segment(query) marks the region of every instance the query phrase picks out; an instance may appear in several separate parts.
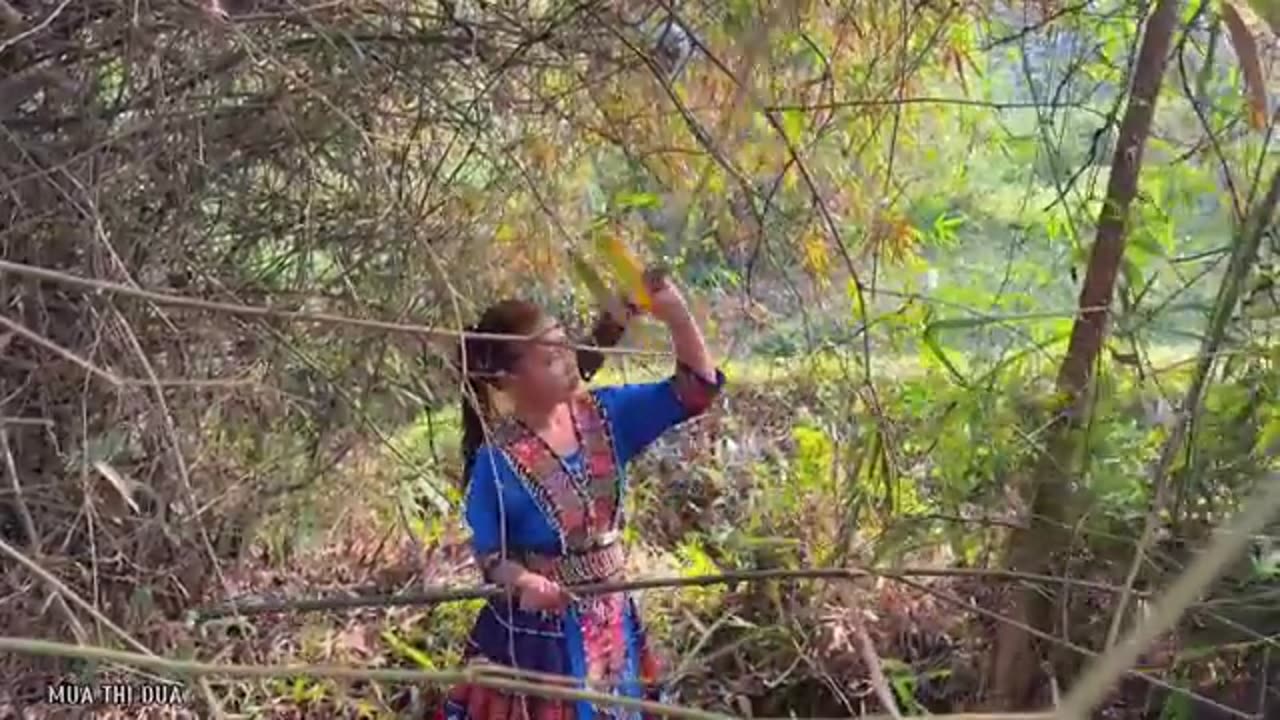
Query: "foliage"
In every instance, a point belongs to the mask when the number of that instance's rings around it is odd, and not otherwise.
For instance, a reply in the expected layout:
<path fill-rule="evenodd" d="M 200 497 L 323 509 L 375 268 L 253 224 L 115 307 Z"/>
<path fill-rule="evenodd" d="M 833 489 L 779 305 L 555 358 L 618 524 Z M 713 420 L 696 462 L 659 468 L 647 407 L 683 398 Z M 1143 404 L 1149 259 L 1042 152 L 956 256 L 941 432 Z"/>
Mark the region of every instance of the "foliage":
<path fill-rule="evenodd" d="M 742 390 L 708 431 L 693 429 L 656 447 L 639 470 L 634 539 L 678 572 L 862 562 L 995 565 L 1055 403 L 1049 382 L 1069 335 L 1112 155 L 1138 21 L 1133 5 L 1107 1 L 1087 8 L 919 5 L 907 13 L 880 3 L 683 3 L 673 16 L 654 3 L 358 3 L 305 9 L 225 0 L 211 8 L 8 2 L 24 29 L 3 41 L 0 161 L 6 261 L 211 300 L 459 328 L 495 295 L 527 294 L 581 327 L 597 303 L 571 259 L 580 254 L 607 276 L 593 243 L 605 234 L 644 260 L 666 260 L 688 286 Z M 453 341 L 167 306 L 5 272 L 4 432 L 16 491 L 0 496 L 0 533 L 159 649 L 173 644 L 160 620 L 218 592 L 235 562 L 289 565 L 334 542 L 357 500 L 384 535 L 410 533 L 429 547 L 458 547 L 457 384 L 445 361 Z M 1242 4 L 1188 4 L 1144 165 L 1076 498 L 1080 555 L 1103 560 L 1095 575 L 1117 583 L 1154 498 L 1148 472 L 1168 435 L 1167 410 L 1188 385 L 1186 366 L 1210 314 L 1242 214 L 1270 165 L 1270 33 Z M 1194 547 L 1274 465 L 1280 426 L 1274 308 L 1231 320 L 1226 346 L 1172 476 L 1162 552 Z M 863 672 L 813 630 L 841 626 L 822 613 L 845 598 L 797 584 L 762 590 L 704 588 L 654 600 L 675 650 L 702 657 L 742 641 L 752 662 L 713 660 L 688 671 L 687 685 L 730 677 L 700 701 L 733 705 L 727 697 L 822 696 L 788 671 L 806 659 L 814 677 Z M 453 666 L 472 607 L 456 605 L 386 622 L 375 635 L 392 662 Z M 891 674 L 905 708 L 946 674 L 913 656 Z M 27 627 L 48 615 L 16 574 L 0 612 L 6 626 Z M 335 688 L 298 681 L 270 690 L 298 705 L 333 700 Z M 665 368 L 608 367 L 610 380 Z M 154 605 L 134 601 L 137 586 L 153 587 Z M 1273 582 L 1260 555 L 1254 582 Z M 1252 273 L 1262 298 L 1267 274 Z"/>

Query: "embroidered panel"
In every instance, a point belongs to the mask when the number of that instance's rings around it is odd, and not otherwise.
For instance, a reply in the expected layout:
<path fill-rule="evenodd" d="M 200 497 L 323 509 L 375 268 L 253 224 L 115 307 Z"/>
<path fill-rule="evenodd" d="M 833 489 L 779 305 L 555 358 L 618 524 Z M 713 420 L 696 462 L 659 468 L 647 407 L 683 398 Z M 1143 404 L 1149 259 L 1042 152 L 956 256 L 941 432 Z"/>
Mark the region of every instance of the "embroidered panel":
<path fill-rule="evenodd" d="M 592 598 L 583 603 L 579 611 L 583 641 L 586 680 L 591 686 L 613 688 L 619 687 L 625 676 L 627 655 L 626 614 L 626 596 L 621 592 Z"/>
<path fill-rule="evenodd" d="M 538 555 L 532 554 L 523 556 L 518 560 L 529 570 L 545 576 L 563 585 L 569 585 L 602 582 L 619 578 L 625 569 L 626 553 L 624 545 L 618 540 L 604 547 L 580 552 L 572 552 L 559 556 Z"/>
<path fill-rule="evenodd" d="M 534 434 L 514 423 L 505 427 L 499 446 L 506 453 L 522 482 L 558 535 L 563 552 L 587 550 L 596 545 L 595 538 L 615 529 L 621 520 L 621 499 L 622 483 L 607 415 L 592 393 L 583 393 L 573 400 L 573 410 L 581 441 L 580 458 L 585 482 L 580 483 L 548 446 Z"/>

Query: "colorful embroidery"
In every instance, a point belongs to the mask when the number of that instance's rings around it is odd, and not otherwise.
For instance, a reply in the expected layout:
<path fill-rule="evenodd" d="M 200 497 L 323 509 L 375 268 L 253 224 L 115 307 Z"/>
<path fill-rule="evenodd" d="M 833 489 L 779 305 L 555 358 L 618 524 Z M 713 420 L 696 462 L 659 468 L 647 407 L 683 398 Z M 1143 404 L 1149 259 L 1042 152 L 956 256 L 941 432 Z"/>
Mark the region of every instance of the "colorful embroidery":
<path fill-rule="evenodd" d="M 586 685 L 594 689 L 615 692 L 633 697 L 638 695 L 652 701 L 667 701 L 660 679 L 660 664 L 646 641 L 646 633 L 635 598 L 623 593 L 585 599 L 579 606 L 577 616 L 582 635 L 581 657 Z M 577 705 L 570 701 L 554 701 L 522 696 L 505 691 L 466 684 L 453 688 L 435 716 L 436 720 L 494 720 L 501 717 L 507 720 L 574 720 L 578 718 Z M 516 629 L 516 635 L 488 635 L 488 641 L 501 646 L 489 646 L 488 655 L 495 658 L 505 656 L 509 644 L 517 647 L 510 652 L 526 655 L 541 647 L 541 656 L 557 651 Z M 633 720 L 657 720 L 652 716 L 611 706 L 594 706 L 594 717 Z M 536 671 L 564 675 L 572 674 L 567 663 L 557 668 L 530 668 Z M 477 645 L 471 644 L 465 658 L 471 662 L 487 654 Z M 629 617 L 632 636 L 627 637 Z"/>
<path fill-rule="evenodd" d="M 582 445 L 579 451 L 586 482 L 582 486 L 541 439 L 516 424 L 507 425 L 498 444 L 509 458 L 521 481 L 559 537 L 562 552 L 580 551 L 592 548 L 596 537 L 615 529 L 620 521 L 622 481 L 618 468 L 608 420 L 603 409 L 592 394 L 584 393 L 574 400 L 574 412 Z"/>
<path fill-rule="evenodd" d="M 627 645 L 625 631 L 625 598 L 621 593 L 594 597 L 583 603 L 579 611 L 583 638 L 585 676 L 590 686 L 605 687 L 618 687 L 626 669 Z"/>
<path fill-rule="evenodd" d="M 673 388 L 678 399 L 681 404 L 691 416 L 697 416 L 707 411 L 718 396 L 723 385 L 724 379 L 723 373 L 717 369 L 715 381 L 711 382 L 699 375 L 682 362 L 678 367 L 673 379 Z"/>
<path fill-rule="evenodd" d="M 626 555 L 620 536 L 624 520 L 622 502 L 623 481 L 605 409 L 594 395 L 587 392 L 573 402 L 580 443 L 581 473 L 570 473 L 547 445 L 515 422 L 499 427 L 490 444 L 504 452 L 519 480 L 558 537 L 560 546 L 548 554 L 514 553 L 512 558 L 567 585 L 595 581 L 623 573 Z M 589 685 L 602 689 L 612 686 L 622 694 L 662 701 L 659 664 L 648 645 L 635 598 L 624 594 L 583 598 L 569 615 L 515 611 L 512 599 L 492 600 L 478 618 L 465 653 L 467 658 L 485 657 L 489 661 L 563 675 L 574 675 L 573 669 L 581 667 Z M 476 686 L 462 686 L 451 691 L 437 718 L 463 720 L 578 720 L 579 704 L 569 701 L 549 701 Z M 685 369 L 673 379 L 678 399 L 692 415 L 705 410 L 718 394 L 723 375 L 712 384 Z M 613 707 L 595 706 L 592 711 L 596 719 L 656 720 L 646 715 Z M 570 618 L 576 618 L 582 643 L 568 643 Z M 498 554 L 479 560 L 489 566 Z"/>
<path fill-rule="evenodd" d="M 529 570 L 543 575 L 563 584 L 579 584 L 604 581 L 621 576 L 625 568 L 626 554 L 625 549 L 621 542 L 614 542 L 604 547 L 582 552 L 571 552 L 564 555 L 555 556 L 528 554 L 518 559 Z"/>

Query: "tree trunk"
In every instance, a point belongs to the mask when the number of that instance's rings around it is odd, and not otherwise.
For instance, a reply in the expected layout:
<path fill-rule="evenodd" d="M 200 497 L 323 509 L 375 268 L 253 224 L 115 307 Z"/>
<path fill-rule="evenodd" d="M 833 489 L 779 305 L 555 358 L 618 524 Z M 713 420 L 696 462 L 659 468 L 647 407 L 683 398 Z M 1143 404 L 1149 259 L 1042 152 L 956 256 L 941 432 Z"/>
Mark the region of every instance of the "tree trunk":
<path fill-rule="evenodd" d="M 1177 18 L 1178 0 L 1159 0 L 1147 23 L 1135 65 L 1130 98 L 1120 126 L 1106 194 L 1079 301 L 1078 313 L 1056 384 L 1062 400 L 1027 494 L 1032 515 L 1027 529 L 1013 533 L 1006 563 L 1011 570 L 1050 574 L 1058 564 L 1057 552 L 1068 546 L 1069 509 L 1072 503 L 1072 481 L 1094 368 L 1101 351 L 1127 237 L 1127 220 L 1136 194 L 1144 148 L 1150 129 Z M 1035 704 L 1041 657 L 1032 634 L 1022 627 L 1007 623 L 1000 626 L 988 672 L 989 702 L 996 707 L 1021 710 Z M 1043 590 L 1017 590 L 1010 619 L 1039 631 L 1053 633 L 1052 600 Z"/>

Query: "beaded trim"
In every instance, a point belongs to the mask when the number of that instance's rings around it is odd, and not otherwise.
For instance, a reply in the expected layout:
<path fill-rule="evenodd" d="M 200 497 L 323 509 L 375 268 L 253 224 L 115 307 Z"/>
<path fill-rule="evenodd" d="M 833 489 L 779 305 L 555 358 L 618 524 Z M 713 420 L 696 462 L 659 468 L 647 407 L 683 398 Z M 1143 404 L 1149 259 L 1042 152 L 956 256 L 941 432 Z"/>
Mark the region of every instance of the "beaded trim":
<path fill-rule="evenodd" d="M 572 585 L 607 581 L 620 576 L 625 569 L 626 555 L 624 544 L 618 542 L 614 542 L 606 546 L 581 552 L 574 552 L 559 556 L 529 554 L 521 558 L 522 564 L 531 571 L 545 576 L 563 585 Z"/>
<path fill-rule="evenodd" d="M 562 552 L 584 551 L 598 544 L 598 537 L 616 529 L 621 519 L 622 474 L 618 470 L 613 440 L 606 412 L 593 393 L 587 392 L 572 400 L 582 446 L 580 450 L 586 482 L 585 487 L 580 486 L 545 443 L 515 422 L 505 425 L 495 443 L 508 458 L 522 484 L 538 506 L 557 535 Z"/>

